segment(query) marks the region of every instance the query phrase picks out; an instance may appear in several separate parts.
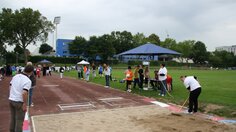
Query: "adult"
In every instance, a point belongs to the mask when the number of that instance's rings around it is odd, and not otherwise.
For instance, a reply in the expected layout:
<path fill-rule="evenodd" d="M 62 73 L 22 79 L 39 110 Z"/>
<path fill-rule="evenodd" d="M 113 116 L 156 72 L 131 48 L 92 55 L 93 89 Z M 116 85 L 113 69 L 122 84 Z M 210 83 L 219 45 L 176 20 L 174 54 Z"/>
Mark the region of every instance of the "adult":
<path fill-rule="evenodd" d="M 145 84 L 145 87 L 148 87 L 148 82 L 150 78 L 150 76 L 149 67 L 147 65 L 144 71 L 144 75 L 145 81 L 144 80 Z"/>
<path fill-rule="evenodd" d="M 144 66 L 140 65 L 138 73 L 139 73 L 139 88 L 142 89 L 143 89 L 143 84 L 144 76 L 143 67 Z"/>
<path fill-rule="evenodd" d="M 90 71 L 89 67 L 87 66 L 86 66 L 85 79 L 87 82 L 89 81 Z"/>
<path fill-rule="evenodd" d="M 150 80 L 150 83 L 153 89 L 156 90 L 160 89 L 159 86 L 158 79 L 159 81 L 158 76 L 158 70 L 155 70 L 154 73 L 155 78 Z"/>
<path fill-rule="evenodd" d="M 111 82 L 112 80 L 112 68 L 109 64 L 108 66 L 110 70 L 110 75 L 109 78 Z"/>
<path fill-rule="evenodd" d="M 79 66 L 77 66 L 78 78 L 78 79 L 82 79 L 82 74 L 81 76 L 82 72 L 81 74 L 82 68 L 79 64 Z"/>
<path fill-rule="evenodd" d="M 29 78 L 31 81 L 31 87 L 29 91 L 29 97 L 28 106 L 34 106 L 33 102 L 32 101 L 33 91 L 36 85 L 36 78 L 34 74 L 31 74 L 29 77 Z M 26 66 L 27 65 L 33 66 L 32 63 L 33 62 L 27 62 Z"/>
<path fill-rule="evenodd" d="M 59 70 L 60 74 L 60 78 L 63 78 L 64 71 L 65 69 L 61 66 Z"/>
<path fill-rule="evenodd" d="M 180 78 L 181 80 L 184 84 L 186 88 L 190 91 L 189 100 L 189 107 L 188 112 L 190 113 L 194 112 L 195 114 L 198 110 L 198 98 L 201 92 L 201 84 L 200 86 L 199 82 L 195 76 L 181 76 Z"/>
<path fill-rule="evenodd" d="M 102 65 L 99 65 L 98 70 L 100 78 L 101 77 L 103 76 L 103 69 Z"/>
<path fill-rule="evenodd" d="M 34 67 L 30 65 L 26 65 L 26 66 L 22 74 L 18 74 L 13 77 L 10 83 L 10 87 L 9 102 L 10 109 L 11 115 L 10 128 L 10 132 L 22 132 L 22 127 L 25 115 L 25 113 L 27 109 L 27 104 L 28 92 L 31 87 L 32 82 L 31 81 L 29 78 L 29 76 L 33 74 Z"/>
<path fill-rule="evenodd" d="M 95 78 L 96 76 L 96 66 L 93 62 L 92 67 L 92 77 Z"/>
<path fill-rule="evenodd" d="M 131 86 L 133 79 L 133 72 L 131 70 L 131 66 L 128 66 L 128 71 L 127 69 L 125 73 L 126 77 L 126 90 L 127 92 L 131 92 Z"/>
<path fill-rule="evenodd" d="M 160 91 L 159 95 L 164 96 L 165 96 L 166 92 L 166 88 L 167 86 L 166 82 L 167 76 L 167 70 L 165 66 L 165 64 L 161 64 L 160 67 L 159 71 L 158 72 L 158 78 L 160 82 L 160 87 L 161 91 Z"/>
<path fill-rule="evenodd" d="M 139 69 L 139 65 L 137 65 L 134 71 L 134 81 L 133 88 L 136 88 L 136 84 L 140 85 L 139 84 L 139 72 L 138 74 Z"/>
<path fill-rule="evenodd" d="M 104 70 L 105 77 L 106 85 L 105 87 L 107 88 L 110 87 L 110 69 L 108 65 L 104 65 L 105 69 Z"/>

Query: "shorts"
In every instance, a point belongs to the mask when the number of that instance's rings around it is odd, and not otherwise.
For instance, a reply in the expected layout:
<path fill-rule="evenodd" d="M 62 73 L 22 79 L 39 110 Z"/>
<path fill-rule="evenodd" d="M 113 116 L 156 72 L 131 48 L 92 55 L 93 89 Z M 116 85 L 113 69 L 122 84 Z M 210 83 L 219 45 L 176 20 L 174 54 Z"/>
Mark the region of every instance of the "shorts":
<path fill-rule="evenodd" d="M 131 85 L 132 81 L 131 80 L 127 80 L 127 84 L 130 85 Z"/>

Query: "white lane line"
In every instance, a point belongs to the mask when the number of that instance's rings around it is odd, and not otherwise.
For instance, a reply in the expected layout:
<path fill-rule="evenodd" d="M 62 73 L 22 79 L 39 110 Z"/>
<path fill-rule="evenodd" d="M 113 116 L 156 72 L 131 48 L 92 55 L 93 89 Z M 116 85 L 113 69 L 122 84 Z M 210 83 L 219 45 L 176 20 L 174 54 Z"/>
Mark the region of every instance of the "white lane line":
<path fill-rule="evenodd" d="M 97 99 L 103 101 L 116 100 L 120 100 L 125 98 L 119 97 L 115 97 L 113 98 L 107 98 Z"/>
<path fill-rule="evenodd" d="M 169 107 L 171 105 L 168 105 L 168 104 L 157 101 L 151 101 L 151 103 L 158 105 L 162 107 Z"/>

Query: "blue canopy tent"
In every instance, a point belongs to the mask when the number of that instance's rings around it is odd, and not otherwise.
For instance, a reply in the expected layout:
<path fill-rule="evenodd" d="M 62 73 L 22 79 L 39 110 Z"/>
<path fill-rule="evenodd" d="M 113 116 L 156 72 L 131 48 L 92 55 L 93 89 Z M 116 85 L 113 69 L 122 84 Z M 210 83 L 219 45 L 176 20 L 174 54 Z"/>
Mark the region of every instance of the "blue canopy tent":
<path fill-rule="evenodd" d="M 176 51 L 161 47 L 151 43 L 147 43 L 147 44 L 142 45 L 133 49 L 123 52 L 115 56 L 133 55 L 137 55 L 138 56 L 142 55 L 147 56 L 153 56 L 154 59 L 154 56 L 161 56 L 166 57 L 166 55 L 180 55 L 180 53 L 176 52 Z"/>

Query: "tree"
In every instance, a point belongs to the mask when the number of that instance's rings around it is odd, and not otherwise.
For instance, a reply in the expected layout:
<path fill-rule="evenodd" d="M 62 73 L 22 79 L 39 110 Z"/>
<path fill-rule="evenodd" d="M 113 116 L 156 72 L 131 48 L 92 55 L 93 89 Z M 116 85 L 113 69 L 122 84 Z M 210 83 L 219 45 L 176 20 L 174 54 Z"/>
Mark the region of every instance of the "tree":
<path fill-rule="evenodd" d="M 111 35 L 106 34 L 100 37 L 99 38 L 98 52 L 103 61 L 107 61 L 109 57 L 113 57 L 113 56 L 115 53 L 115 49 L 113 45 L 113 39 Z"/>
<path fill-rule="evenodd" d="M 146 43 L 146 39 L 145 41 L 146 38 L 144 34 L 142 33 L 138 33 L 134 35 L 133 36 L 134 47 L 137 47 L 145 43 Z"/>
<path fill-rule="evenodd" d="M 145 43 L 149 42 L 157 45 L 160 45 L 160 41 L 161 43 L 159 36 L 153 33 L 154 34 L 149 35 L 148 38 L 145 39 L 146 42 Z"/>
<path fill-rule="evenodd" d="M 206 48 L 205 44 L 200 41 L 197 41 L 193 46 L 191 55 L 190 56 L 192 60 L 193 58 L 194 63 L 199 64 L 203 64 L 207 61 L 208 61 L 209 54 L 208 53 L 206 49 Z"/>
<path fill-rule="evenodd" d="M 235 58 L 234 54 L 226 51 L 216 51 L 212 52 L 209 58 L 209 63 L 213 65 L 211 66 L 218 67 L 226 67 L 224 68 L 235 66 L 234 64 L 235 64 L 234 60 Z"/>
<path fill-rule="evenodd" d="M 113 42 L 112 42 L 114 46 L 115 50 L 115 52 L 116 54 L 126 51 L 135 47 L 135 43 L 134 43 L 132 34 L 131 32 L 123 31 L 124 32 L 116 31 L 117 32 L 113 31 L 111 34 L 111 37 L 113 38 L 111 38 Z"/>
<path fill-rule="evenodd" d="M 76 36 L 74 40 L 70 43 L 69 44 L 69 52 L 72 54 L 82 55 L 86 54 L 87 50 L 87 42 L 85 38 L 81 36 Z"/>
<path fill-rule="evenodd" d="M 43 54 L 47 52 L 52 51 L 53 48 L 49 45 L 46 43 L 45 43 L 41 45 L 39 49 L 39 53 Z"/>
<path fill-rule="evenodd" d="M 186 58 L 188 62 L 188 57 L 189 59 L 191 57 L 190 54 L 191 56 L 193 46 L 195 42 L 194 40 L 186 40 L 182 42 L 180 42 L 178 43 L 175 50 L 181 53 L 181 57 Z"/>
<path fill-rule="evenodd" d="M 52 23 L 53 22 L 48 21 L 46 17 L 42 16 L 40 12 L 39 11 L 35 11 L 29 8 L 23 8 L 19 10 L 15 10 L 14 13 L 11 9 L 7 9 L 3 8 L 1 13 L 0 14 L 0 26 L 2 29 L 4 38 L 4 42 L 9 44 L 10 45 L 17 45 L 21 47 L 24 51 L 25 63 L 28 61 L 27 55 L 26 48 L 31 44 L 35 45 L 37 41 L 41 41 L 45 42 L 48 36 L 48 32 L 52 31 L 54 27 Z"/>
<path fill-rule="evenodd" d="M 176 50 L 177 43 L 176 40 L 175 40 L 171 38 L 167 38 L 162 42 L 161 41 L 160 46 L 174 50 Z"/>

